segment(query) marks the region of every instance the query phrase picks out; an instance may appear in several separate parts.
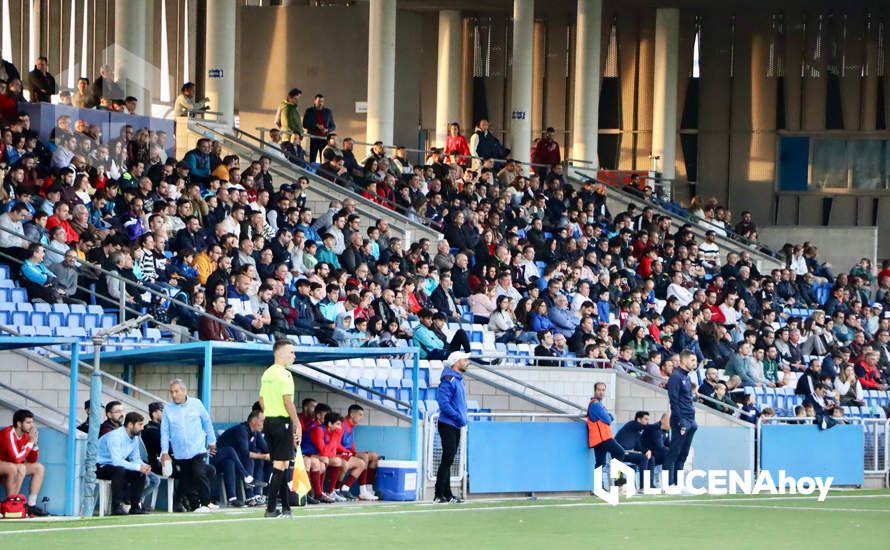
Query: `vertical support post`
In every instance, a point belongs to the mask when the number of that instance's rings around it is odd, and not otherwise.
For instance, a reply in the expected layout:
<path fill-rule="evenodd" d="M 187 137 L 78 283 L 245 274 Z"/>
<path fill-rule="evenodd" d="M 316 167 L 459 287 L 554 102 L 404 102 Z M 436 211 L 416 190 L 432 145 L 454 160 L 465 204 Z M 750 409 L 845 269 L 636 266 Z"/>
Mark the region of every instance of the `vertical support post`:
<path fill-rule="evenodd" d="M 368 50 L 367 118 L 366 142 L 380 141 L 388 145 L 393 143 L 394 127 L 395 61 L 397 3 L 396 0 L 370 0 L 369 15 Z"/>
<path fill-rule="evenodd" d="M 652 157 L 660 157 L 659 164 L 663 178 L 674 179 L 676 174 L 675 168 L 678 121 L 678 69 L 680 16 L 678 8 L 658 8 L 656 12 L 654 81 L 653 100 Z"/>
<path fill-rule="evenodd" d="M 204 348 L 204 358 L 201 371 L 200 382 L 199 398 L 203 403 L 209 412 L 211 404 L 211 399 L 212 359 L 212 342 L 203 342 Z"/>
<path fill-rule="evenodd" d="M 462 21 L 460 12 L 456 10 L 441 10 L 439 14 L 438 43 L 438 62 L 437 85 L 435 143 L 437 147 L 444 147 L 448 136 L 448 128 L 450 123 L 458 120 L 460 113 L 461 91 L 462 33 Z"/>
<path fill-rule="evenodd" d="M 577 0 L 577 24 L 575 50 L 573 114 L 572 123 L 572 143 L 571 158 L 593 163 L 593 167 L 599 168 L 597 154 L 599 99 L 601 69 L 602 0 Z M 578 169 L 590 169 L 591 165 L 579 163 Z"/>
<path fill-rule="evenodd" d="M 532 71 L 534 14 L 534 0 L 514 0 L 511 90 L 511 118 L 509 127 L 510 131 L 511 156 L 518 161 L 524 163 L 530 162 L 532 101 L 533 75 Z M 528 173 L 527 167 L 522 171 Z"/>
<path fill-rule="evenodd" d="M 235 0 L 207 0 L 206 23 L 207 29 L 205 55 L 206 64 L 204 76 L 205 94 L 210 100 L 210 109 L 221 113 L 220 118 L 230 126 L 234 126 L 235 66 L 236 54 L 235 50 L 237 7 Z"/>
<path fill-rule="evenodd" d="M 419 350 L 415 349 L 413 353 L 412 368 L 411 410 L 412 421 L 410 442 L 411 444 L 411 460 L 418 460 L 419 430 L 419 391 L 418 387 L 419 383 Z"/>
<path fill-rule="evenodd" d="M 100 357 L 101 350 L 104 344 L 104 336 L 97 336 L 92 339 L 94 349 L 93 364 L 93 371 L 91 375 L 90 394 L 90 407 L 88 439 L 84 462 L 83 493 L 81 516 L 86 517 L 91 517 L 95 508 L 96 496 L 96 466 L 98 435 L 103 411 L 101 406 L 102 388 Z"/>
<path fill-rule="evenodd" d="M 68 425 L 66 462 L 66 493 L 65 516 L 75 516 L 75 485 L 77 473 L 76 466 L 77 423 L 78 397 L 78 372 L 80 345 L 79 341 L 75 340 L 72 346 L 70 360 L 70 386 L 69 390 Z"/>

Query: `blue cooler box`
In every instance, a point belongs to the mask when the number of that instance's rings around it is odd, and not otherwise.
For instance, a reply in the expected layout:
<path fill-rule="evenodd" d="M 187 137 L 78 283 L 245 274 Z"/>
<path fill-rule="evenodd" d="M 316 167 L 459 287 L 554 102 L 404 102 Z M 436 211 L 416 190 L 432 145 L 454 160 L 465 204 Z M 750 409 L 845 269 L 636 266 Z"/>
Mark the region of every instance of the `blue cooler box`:
<path fill-rule="evenodd" d="M 376 479 L 377 490 L 382 500 L 391 501 L 413 501 L 417 499 L 418 465 L 416 461 L 398 460 L 379 460 L 378 465 Z"/>

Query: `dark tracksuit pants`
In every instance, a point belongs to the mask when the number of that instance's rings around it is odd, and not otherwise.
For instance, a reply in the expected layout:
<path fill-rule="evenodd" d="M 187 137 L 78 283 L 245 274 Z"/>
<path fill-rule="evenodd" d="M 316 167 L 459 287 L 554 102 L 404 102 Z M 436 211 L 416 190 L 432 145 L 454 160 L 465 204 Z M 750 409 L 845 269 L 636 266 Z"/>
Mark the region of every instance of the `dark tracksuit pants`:
<path fill-rule="evenodd" d="M 230 499 L 239 497 L 238 490 L 238 480 L 252 474 L 250 474 L 242 463 L 235 449 L 231 447 L 219 447 L 215 455 L 211 458 L 210 462 L 219 474 L 223 474 L 226 492 L 226 497 Z"/>
<path fill-rule="evenodd" d="M 435 498 L 451 499 L 453 496 L 450 485 L 451 469 L 457 451 L 459 446 L 461 429 L 446 423 L 438 422 L 438 430 L 442 445 L 442 456 L 437 473 L 435 491 Z"/>
<path fill-rule="evenodd" d="M 178 502 L 180 498 L 186 497 L 194 504 L 205 505 L 211 502 L 210 495 L 210 480 L 215 478 L 216 472 L 215 468 L 205 462 L 207 454 L 203 453 L 189 459 L 173 459 L 174 475 L 179 481 L 174 501 Z"/>
<path fill-rule="evenodd" d="M 137 506 L 141 503 L 143 490 L 145 487 L 145 474 L 138 471 L 129 470 L 122 467 L 108 465 L 101 465 L 97 467 L 97 478 L 111 481 L 112 503 L 112 509 L 124 504 L 128 504 L 132 506 Z"/>
<path fill-rule="evenodd" d="M 697 425 L 694 425 L 690 428 L 681 428 L 679 421 L 672 416 L 670 421 L 671 427 L 671 443 L 663 464 L 663 469 L 669 470 L 669 485 L 675 485 L 677 481 L 677 470 L 683 468 L 692 444 L 693 437 L 697 429 Z"/>

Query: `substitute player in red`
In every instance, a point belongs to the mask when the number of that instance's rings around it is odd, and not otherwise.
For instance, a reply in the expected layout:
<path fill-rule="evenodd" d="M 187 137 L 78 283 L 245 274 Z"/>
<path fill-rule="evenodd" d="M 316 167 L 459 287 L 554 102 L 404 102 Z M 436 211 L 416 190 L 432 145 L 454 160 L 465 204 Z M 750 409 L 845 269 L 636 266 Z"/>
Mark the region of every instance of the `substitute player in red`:
<path fill-rule="evenodd" d="M 379 457 L 378 453 L 371 451 L 356 452 L 354 436 L 354 428 L 363 420 L 364 410 L 360 405 L 354 404 L 348 408 L 347 414 L 343 421 L 342 434 L 338 448 L 338 453 L 345 457 L 356 457 L 364 462 L 367 466 L 360 475 L 360 487 L 359 500 L 375 501 L 380 499 L 375 495 L 373 487 L 375 480 Z"/>
<path fill-rule="evenodd" d="M 332 409 L 325 404 L 317 404 L 313 409 L 312 416 L 306 424 L 308 428 L 304 431 L 306 435 L 301 442 L 301 450 L 303 454 L 305 466 L 308 472 L 314 495 L 315 500 L 321 503 L 331 503 L 339 501 L 324 492 L 324 479 L 329 463 L 327 457 L 323 456 L 324 445 L 324 428 L 323 423 L 324 415 Z M 315 432 L 315 438 L 312 437 Z"/>
<path fill-rule="evenodd" d="M 44 466 L 38 462 L 38 431 L 35 425 L 33 413 L 27 410 L 21 409 L 14 412 L 11 425 L 0 431 L 0 476 L 5 475 L 6 479 L 5 487 L 7 495 L 18 494 L 26 477 L 30 475 L 31 479 L 27 501 L 27 511 L 30 516 L 45 516 L 49 514 L 37 506 L 37 500 L 44 478 Z"/>
<path fill-rule="evenodd" d="M 343 418 L 340 414 L 328 411 L 323 416 L 323 424 L 319 422 L 314 423 L 310 431 L 309 437 L 314 447 L 319 450 L 318 458 L 328 466 L 327 488 L 326 495 L 336 501 L 356 500 L 351 494 L 351 488 L 365 469 L 366 465 L 364 461 L 353 456 L 346 456 L 338 454 L 342 433 Z M 351 472 L 349 478 L 344 481 L 340 491 L 335 490 L 340 484 L 340 480 L 347 471 Z M 320 405 L 316 409 L 316 420 L 321 421 L 319 412 Z"/>

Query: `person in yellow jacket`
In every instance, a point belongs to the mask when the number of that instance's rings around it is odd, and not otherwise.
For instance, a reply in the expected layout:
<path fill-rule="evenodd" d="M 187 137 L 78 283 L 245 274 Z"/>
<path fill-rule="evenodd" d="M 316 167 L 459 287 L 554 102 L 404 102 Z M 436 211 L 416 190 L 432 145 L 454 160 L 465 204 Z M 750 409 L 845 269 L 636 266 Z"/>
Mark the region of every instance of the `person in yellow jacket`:
<path fill-rule="evenodd" d="M 214 244 L 195 256 L 193 266 L 198 273 L 198 279 L 202 285 L 206 285 L 207 280 L 211 274 L 217 270 L 218 266 L 218 261 L 222 254 L 222 251 L 219 245 Z"/>

